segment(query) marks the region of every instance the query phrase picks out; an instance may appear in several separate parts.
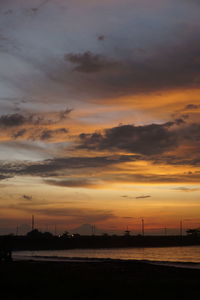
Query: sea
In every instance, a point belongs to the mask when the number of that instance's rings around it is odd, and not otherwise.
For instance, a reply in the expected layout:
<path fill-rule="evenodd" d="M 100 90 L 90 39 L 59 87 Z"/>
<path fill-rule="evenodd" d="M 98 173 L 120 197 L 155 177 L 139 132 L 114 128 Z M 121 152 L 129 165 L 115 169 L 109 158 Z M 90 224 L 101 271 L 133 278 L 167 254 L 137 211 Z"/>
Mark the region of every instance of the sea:
<path fill-rule="evenodd" d="M 126 260 L 139 261 L 156 264 L 188 268 L 196 268 L 200 269 L 200 246 L 183 246 L 181 247 L 156 247 L 134 248 L 94 249 L 81 249 L 59 250 L 26 251 L 22 251 L 14 252 L 13 255 L 14 260 L 52 261 L 81 261 L 79 262 L 87 261 L 91 262 L 95 261 L 110 260 L 108 259 L 119 260 Z"/>

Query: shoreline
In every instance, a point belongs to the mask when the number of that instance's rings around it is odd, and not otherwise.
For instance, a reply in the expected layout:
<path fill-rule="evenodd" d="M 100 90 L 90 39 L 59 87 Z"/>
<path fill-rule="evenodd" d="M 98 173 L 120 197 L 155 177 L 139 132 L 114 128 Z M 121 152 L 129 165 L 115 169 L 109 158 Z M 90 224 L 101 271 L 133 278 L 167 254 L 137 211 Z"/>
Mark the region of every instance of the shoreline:
<path fill-rule="evenodd" d="M 16 260 L 22 260 L 47 261 L 70 262 L 74 261 L 82 263 L 83 262 L 89 262 L 97 261 L 95 262 L 112 261 L 128 261 L 143 262 L 155 264 L 172 265 L 172 266 L 192 268 L 200 268 L 200 255 L 199 257 L 200 250 L 200 246 L 192 246 L 191 248 L 187 247 L 177 247 L 166 249 L 158 247 L 158 248 L 153 247 L 140 249 L 136 248 L 125 248 L 111 249 L 107 248 L 101 249 L 87 249 L 50 250 L 45 250 L 37 251 L 39 250 L 25 251 L 13 251 L 13 258 Z"/>
<path fill-rule="evenodd" d="M 118 263 L 123 263 L 129 262 L 134 263 L 140 263 L 156 265 L 173 267 L 180 268 L 195 269 L 199 269 L 200 271 L 200 263 L 198 262 L 188 262 L 170 261 L 148 260 L 127 259 L 123 259 L 101 258 L 97 258 L 89 257 L 85 258 L 79 257 L 69 257 L 47 256 L 40 256 L 35 255 L 31 256 L 13 256 L 13 261 L 24 262 L 45 262 L 72 263 L 103 263 L 107 262 Z"/>
<path fill-rule="evenodd" d="M 200 247 L 200 243 L 192 244 L 178 244 L 172 245 L 174 244 L 158 245 L 136 245 L 126 246 L 128 245 L 122 246 L 118 246 L 112 247 L 104 246 L 92 247 L 94 246 L 88 247 L 81 247 L 67 248 L 69 247 L 63 248 L 57 248 L 53 247 L 47 248 L 23 248 L 11 250 L 14 252 L 31 251 L 60 251 L 67 250 L 65 251 L 72 250 L 95 250 L 99 249 L 103 250 L 105 249 L 109 250 L 116 249 L 131 249 L 129 248 L 138 249 L 159 248 L 170 248 L 189 247 Z"/>

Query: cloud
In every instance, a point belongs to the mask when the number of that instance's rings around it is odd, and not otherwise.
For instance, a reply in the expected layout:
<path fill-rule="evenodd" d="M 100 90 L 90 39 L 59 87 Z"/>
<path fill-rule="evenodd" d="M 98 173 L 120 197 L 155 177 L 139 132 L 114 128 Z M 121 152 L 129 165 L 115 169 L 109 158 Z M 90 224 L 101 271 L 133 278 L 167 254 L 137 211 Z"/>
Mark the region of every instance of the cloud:
<path fill-rule="evenodd" d="M 150 195 L 143 195 L 135 197 L 135 199 L 143 199 L 150 198 L 152 196 Z"/>
<path fill-rule="evenodd" d="M 64 120 L 72 111 L 72 109 L 66 109 L 66 110 L 50 114 L 46 113 L 26 113 L 25 115 L 17 113 L 4 115 L 0 116 L 0 127 L 7 128 L 17 127 L 22 126 L 27 124 L 40 126 L 41 125 L 47 125 L 56 124 Z"/>
<path fill-rule="evenodd" d="M 56 129 L 53 130 L 51 129 L 46 129 L 42 131 L 39 137 L 42 140 L 46 140 L 50 139 L 55 135 L 60 134 L 64 134 L 68 133 L 68 130 L 65 128 L 60 128 Z"/>
<path fill-rule="evenodd" d="M 83 133 L 79 135 L 79 143 L 77 147 L 79 149 L 85 149 L 99 151 L 122 151 L 134 154 L 144 155 L 142 159 L 151 160 L 155 163 L 184 164 L 190 163 L 188 164 L 198 165 L 200 161 L 200 158 L 198 154 L 200 149 L 200 123 L 186 123 L 183 119 L 179 118 L 174 121 L 170 121 L 162 124 L 153 124 L 137 126 L 133 125 L 120 125 L 116 127 L 106 129 L 89 134 Z M 194 150 L 190 158 L 185 154 L 177 156 L 175 155 L 166 155 L 164 154 L 170 151 L 174 151 L 179 147 L 189 147 Z"/>
<path fill-rule="evenodd" d="M 22 198 L 26 200 L 31 201 L 32 200 L 32 196 L 26 195 L 22 195 Z"/>
<path fill-rule="evenodd" d="M 155 164 L 164 164 L 176 166 L 187 166 L 185 165 L 192 166 L 199 166 L 200 164 L 200 157 L 198 153 L 196 153 L 197 149 L 195 149 L 195 151 L 194 155 L 190 156 L 192 157 L 190 158 L 189 159 L 187 154 L 182 156 L 176 155 L 167 155 L 169 156 L 163 155 L 159 156 L 155 156 L 152 158 L 152 162 Z"/>
<path fill-rule="evenodd" d="M 55 68 L 46 70 L 52 80 L 66 86 L 70 85 L 70 91 L 78 97 L 81 95 L 89 100 L 106 98 L 106 101 L 113 101 L 113 98 L 125 96 L 171 90 L 183 89 L 194 89 L 200 87 L 199 75 L 200 77 L 198 52 L 200 51 L 200 44 L 195 35 L 186 38 L 178 43 L 172 43 L 171 45 L 161 44 L 153 49 L 153 52 L 146 47 L 139 52 L 135 47 L 133 43 L 122 46 L 120 43 L 118 46 L 118 51 L 116 52 L 116 45 L 111 41 L 109 45 L 111 50 L 104 54 L 94 53 L 90 51 L 79 53 L 70 53 L 65 55 L 65 60 L 74 65 L 73 72 L 69 73 L 70 71 L 67 66 L 60 65 Z M 70 82 L 69 80 L 67 74 L 70 74 Z"/>
<path fill-rule="evenodd" d="M 111 67 L 115 65 L 115 63 L 111 61 L 110 61 L 103 56 L 98 54 L 94 54 L 89 51 L 88 51 L 81 54 L 74 54 L 72 53 L 65 55 L 65 60 L 69 61 L 71 63 L 77 65 L 73 70 L 78 72 L 87 73 L 97 73 L 110 68 Z"/>
<path fill-rule="evenodd" d="M 51 180 L 51 179 L 44 180 L 44 183 L 50 184 L 58 186 L 69 187 L 74 187 L 97 188 L 106 185 L 112 185 L 127 184 L 132 185 L 137 183 L 150 184 L 157 184 L 161 183 L 164 184 L 187 183 L 199 183 L 200 177 L 200 173 L 178 173 L 174 175 L 169 175 L 167 174 L 161 175 L 154 173 L 148 173 L 144 175 L 136 172 L 137 173 L 129 174 L 130 173 L 115 174 L 114 169 L 112 174 L 111 172 L 108 177 L 106 174 L 101 174 L 100 178 L 92 178 L 88 179 L 80 178 L 78 179 L 73 177 L 66 180 L 61 180 L 61 182 L 55 179 Z M 141 195 L 137 197 L 133 197 L 125 195 L 120 196 L 125 199 L 143 199 L 153 197 L 150 195 Z M 194 189 L 190 192 L 195 191 Z"/>
<path fill-rule="evenodd" d="M 200 104 L 189 104 L 185 106 L 184 110 L 195 110 L 200 108 Z"/>
<path fill-rule="evenodd" d="M 178 187 L 173 189 L 174 190 L 184 192 L 195 192 L 200 190 L 200 188 L 194 188 L 182 187 Z"/>
<path fill-rule="evenodd" d="M 129 125 L 123 125 L 104 130 L 102 133 L 98 132 L 91 134 L 80 134 L 80 143 L 79 148 L 94 150 L 115 150 L 113 149 L 123 150 L 129 152 L 142 154 L 147 155 L 159 154 L 168 151 L 177 147 L 178 143 L 176 134 L 171 130 L 170 132 L 169 127 L 174 124 L 170 123 L 166 123 L 164 124 L 153 124 L 141 126 Z"/>
<path fill-rule="evenodd" d="M 98 35 L 97 39 L 100 41 L 104 41 L 106 38 L 106 36 L 104 35 Z"/>
<path fill-rule="evenodd" d="M 58 118 L 59 122 L 60 121 L 64 120 L 69 117 L 69 114 L 74 110 L 72 109 L 67 108 L 63 111 L 60 111 L 58 114 L 59 117 Z"/>
<path fill-rule="evenodd" d="M 32 214 L 45 216 L 50 217 L 57 219 L 68 221 L 71 223 L 75 223 L 92 222 L 92 223 L 104 221 L 117 218 L 117 217 L 112 211 L 108 210 L 98 210 L 85 208 L 69 207 L 59 207 L 59 204 L 57 204 L 57 207 L 52 207 L 52 205 L 48 203 L 41 203 L 35 202 L 37 203 L 26 201 L 25 203 L 23 200 L 23 203 L 19 203 L 15 204 L 7 205 L 2 206 L 1 208 L 22 211 Z"/>
<path fill-rule="evenodd" d="M 22 115 L 15 113 L 17 114 L 4 115 L 0 117 L 0 127 L 14 127 L 24 125 L 27 121 L 27 119 Z"/>
<path fill-rule="evenodd" d="M 32 11 L 36 13 L 37 12 L 44 6 L 49 2 L 53 1 L 51 0 L 43 0 L 45 1 L 41 1 L 41 3 L 36 7 L 32 8 Z"/>
<path fill-rule="evenodd" d="M 80 222 L 78 223 L 87 222 L 94 222 L 92 223 L 98 222 L 105 221 L 107 220 L 116 218 L 116 217 L 111 211 L 103 210 L 82 209 L 72 208 L 34 208 L 36 209 L 31 210 L 34 214 L 45 215 L 45 216 L 56 217 L 64 218 L 68 218 L 74 222 Z"/>
<path fill-rule="evenodd" d="M 108 178 L 106 178 L 107 182 L 113 183 L 116 184 L 120 183 L 131 184 L 139 183 L 148 184 L 156 184 L 160 183 L 164 184 L 173 183 L 171 184 L 180 183 L 194 183 L 199 184 L 200 177 L 200 173 L 186 173 L 182 172 L 173 175 L 171 174 L 164 174 L 162 175 L 154 173 L 149 173 L 143 174 L 138 172 L 131 174 L 127 173 L 123 173 L 118 175 L 119 174 L 113 174 Z M 135 198 L 130 197 L 130 198 L 135 199 Z"/>
<path fill-rule="evenodd" d="M 150 195 L 143 195 L 135 197 L 130 197 L 127 195 L 122 195 L 124 196 L 120 196 L 124 198 L 135 199 L 142 199 L 149 198 L 152 196 Z M 136 176 L 137 178 L 137 175 Z"/>
<path fill-rule="evenodd" d="M 84 188 L 95 188 L 98 186 L 100 186 L 100 182 L 96 179 L 77 178 L 76 178 L 72 179 L 58 180 L 44 180 L 44 183 L 51 185 L 62 187 L 75 188 L 79 188 L 77 187 Z"/>
<path fill-rule="evenodd" d="M 52 129 L 46 129 L 38 127 L 39 128 L 32 127 L 30 127 L 26 129 L 23 128 L 19 130 L 12 132 L 12 138 L 16 139 L 23 138 L 23 139 L 35 141 L 36 140 L 47 141 L 56 137 L 57 136 L 65 136 L 69 131 L 69 130 L 63 127 L 62 128 Z"/>
<path fill-rule="evenodd" d="M 8 176 L 0 174 L 0 181 L 3 180 L 11 178 L 11 176 Z"/>
<path fill-rule="evenodd" d="M 0 165 L 0 173 L 4 174 L 15 175 L 22 175 L 43 176 L 56 176 L 57 172 L 62 171 L 66 169 L 73 169 L 96 168 L 101 168 L 107 166 L 114 165 L 125 162 L 135 161 L 139 156 L 120 155 L 122 156 L 113 156 L 91 157 L 80 157 L 60 158 L 50 159 L 38 162 L 32 162 L 10 163 L 4 163 Z"/>
<path fill-rule="evenodd" d="M 109 95 L 112 99 L 124 95 L 133 95 L 155 91 L 163 91 L 180 88 L 199 87 L 199 54 L 200 44 L 198 38 L 200 30 L 198 20 L 199 16 L 197 10 L 189 4 L 184 6 L 180 1 L 165 1 L 164 5 L 155 0 L 151 3 L 152 8 L 147 6 L 147 1 L 123 1 L 123 5 L 119 0 L 113 7 L 113 1 L 103 1 L 100 8 L 95 0 L 91 13 L 91 1 L 67 1 L 52 2 L 45 11 L 40 14 L 36 14 L 36 18 L 28 18 L 23 12 L 31 9 L 37 11 L 44 2 L 38 5 L 31 1 L 18 1 L 1 4 L 3 13 L 12 9 L 12 14 L 3 18 L 2 24 L 4 36 L 8 35 L 13 44 L 12 54 L 6 56 L 6 61 L 2 69 L 2 74 L 13 88 L 18 87 L 22 94 L 35 94 L 41 89 L 38 94 L 44 95 L 47 90 L 52 98 L 63 103 L 65 101 L 59 91 L 64 89 L 66 97 L 66 90 L 77 99 L 87 98 L 88 102 L 105 97 L 109 102 Z M 98 41 L 104 39 L 109 34 L 106 44 Z M 19 18 L 26 22 L 27 26 L 22 26 Z M 27 78 L 26 87 L 21 88 L 25 78 Z M 12 23 L 15 30 L 11 30 L 8 23 Z M 69 5 L 69 10 L 59 9 Z M 71 72 L 68 62 L 76 72 Z M 63 57 L 66 52 L 65 59 L 67 63 L 63 64 Z M 172 7 L 177 17 L 171 14 Z M 55 27 L 55 21 L 60 23 Z M 108 11 L 110 18 L 106 18 Z M 98 34 L 101 27 L 102 33 Z M 140 28 L 138 34 L 138 23 Z M 29 52 L 30 48 L 35 49 Z M 44 43 L 46 47 L 41 47 Z"/>
<path fill-rule="evenodd" d="M 26 129 L 22 129 L 18 130 L 12 134 L 12 137 L 15 139 L 19 138 L 23 136 L 24 136 L 27 131 Z"/>
<path fill-rule="evenodd" d="M 21 114 L 17 113 L 13 114 L 9 114 L 0 116 L 0 128 L 4 130 L 2 133 L 6 138 L 10 137 L 10 139 L 14 139 L 33 140 L 31 141 L 39 140 L 46 141 L 52 139 L 54 139 L 59 136 L 63 138 L 70 131 L 64 127 L 57 127 L 60 123 L 62 124 L 68 117 L 72 110 L 70 109 L 66 109 L 58 112 L 47 113 L 49 112 L 43 113 L 31 113 Z M 57 129 L 56 127 L 52 125 L 56 125 Z"/>

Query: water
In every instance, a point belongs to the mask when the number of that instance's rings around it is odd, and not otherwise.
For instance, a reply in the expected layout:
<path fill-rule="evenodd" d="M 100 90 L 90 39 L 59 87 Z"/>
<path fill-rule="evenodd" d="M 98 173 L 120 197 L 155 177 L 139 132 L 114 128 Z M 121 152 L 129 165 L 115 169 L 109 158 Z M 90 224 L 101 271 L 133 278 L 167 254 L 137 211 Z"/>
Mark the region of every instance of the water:
<path fill-rule="evenodd" d="M 190 263 L 198 263 L 200 266 L 200 246 L 188 246 L 186 247 L 174 247 L 134 248 L 127 248 L 105 249 L 84 249 L 62 250 L 34 251 L 25 251 L 15 252 L 13 256 L 16 259 L 24 258 L 26 259 L 30 258 L 45 259 L 63 259 L 63 260 L 75 258 L 84 259 L 104 259 L 108 258 L 112 259 L 135 260 L 144 260 L 158 262 L 167 262 Z"/>

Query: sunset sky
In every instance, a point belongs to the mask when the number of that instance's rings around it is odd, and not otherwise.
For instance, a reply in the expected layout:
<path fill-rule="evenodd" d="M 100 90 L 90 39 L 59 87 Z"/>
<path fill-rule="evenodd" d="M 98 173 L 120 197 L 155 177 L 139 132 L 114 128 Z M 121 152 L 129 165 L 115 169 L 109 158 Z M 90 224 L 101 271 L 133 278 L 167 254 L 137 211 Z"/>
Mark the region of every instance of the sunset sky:
<path fill-rule="evenodd" d="M 18 225 L 20 234 L 30 230 L 31 214 L 35 214 L 36 226 L 42 230 L 54 230 L 55 224 L 59 232 L 72 229 L 86 223 L 92 224 L 106 232 L 121 232 L 127 228 L 137 235 L 141 230 L 141 217 L 145 220 L 146 234 L 154 234 L 163 233 L 163 228 L 167 226 L 169 234 L 178 234 L 180 219 L 185 229 L 199 227 L 200 223 L 200 24 L 200 1 L 194 0 L 0 0 L 0 7 L 0 234 L 14 232 Z"/>

